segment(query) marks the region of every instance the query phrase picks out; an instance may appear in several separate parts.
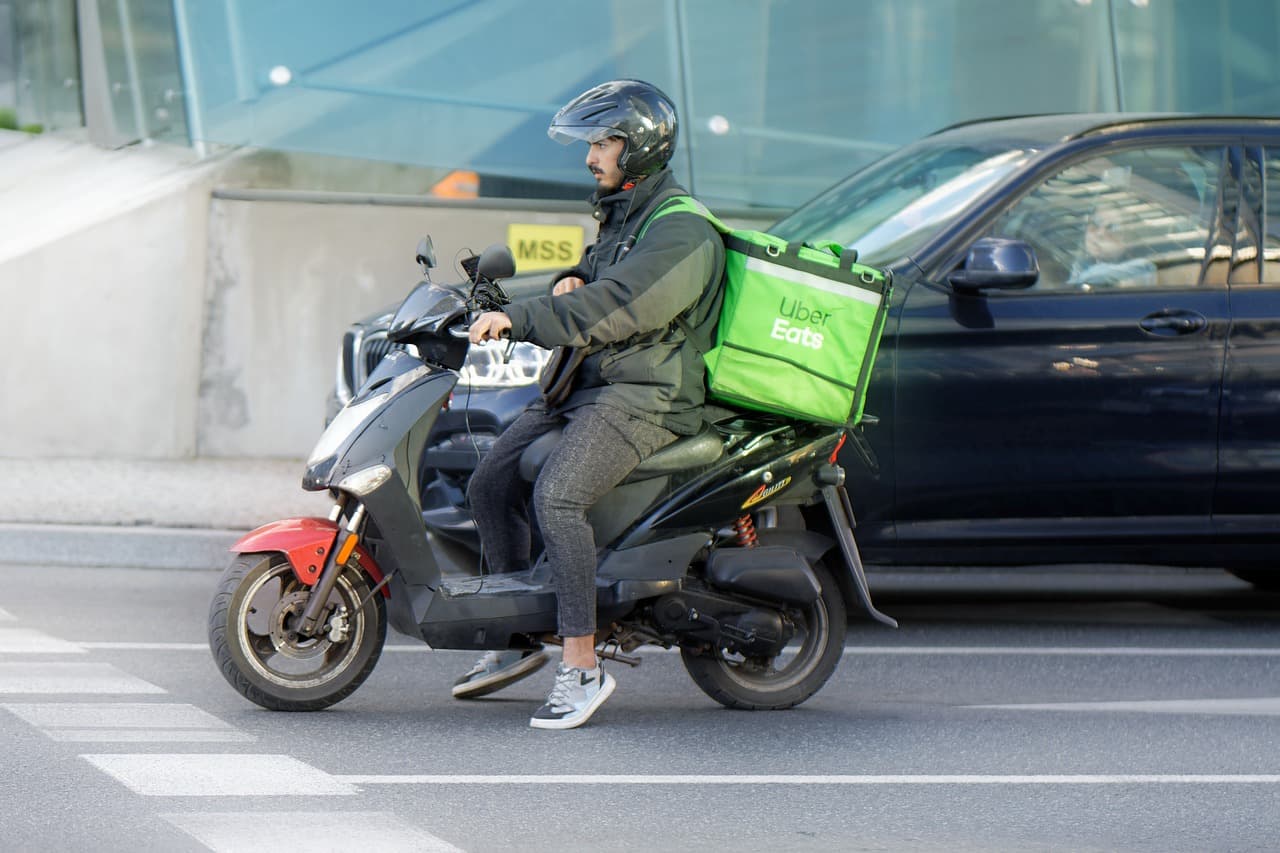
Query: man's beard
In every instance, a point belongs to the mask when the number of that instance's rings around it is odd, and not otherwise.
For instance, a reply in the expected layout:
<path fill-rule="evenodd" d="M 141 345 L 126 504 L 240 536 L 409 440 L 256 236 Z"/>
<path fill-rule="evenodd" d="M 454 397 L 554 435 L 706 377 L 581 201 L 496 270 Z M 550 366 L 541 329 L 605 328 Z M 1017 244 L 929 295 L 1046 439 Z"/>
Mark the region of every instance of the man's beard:
<path fill-rule="evenodd" d="M 602 195 L 607 194 L 611 194 L 619 190 L 625 181 L 625 175 L 619 173 L 614 179 L 609 179 L 604 171 L 600 169 L 588 167 L 593 176 L 597 179 L 598 189 Z"/>

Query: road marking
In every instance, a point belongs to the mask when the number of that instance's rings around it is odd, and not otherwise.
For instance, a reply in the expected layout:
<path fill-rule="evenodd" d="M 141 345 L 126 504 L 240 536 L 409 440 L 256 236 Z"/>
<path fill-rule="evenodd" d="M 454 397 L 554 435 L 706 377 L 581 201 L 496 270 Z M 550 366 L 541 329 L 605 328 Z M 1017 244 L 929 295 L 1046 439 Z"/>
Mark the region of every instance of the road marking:
<path fill-rule="evenodd" d="M 146 642 L 86 642 L 77 644 L 86 650 L 151 650 L 174 651 L 209 651 L 209 645 L 205 643 Z"/>
<path fill-rule="evenodd" d="M 1162 713 L 1175 714 L 1247 715 L 1280 716 L 1280 698 L 1264 697 L 1259 698 L 1151 700 L 1012 704 L 962 706 L 970 708 L 1008 710 L 1065 711 Z"/>
<path fill-rule="evenodd" d="M 207 796 L 306 796 L 354 795 L 358 791 L 347 783 L 312 766 L 286 755 L 272 754 L 88 754 L 80 756 L 140 795 L 196 797 Z"/>
<path fill-rule="evenodd" d="M 950 656 L 983 655 L 1058 656 L 1217 657 L 1280 657 L 1280 647 L 1102 647 L 1070 646 L 1059 647 L 1009 646 L 846 646 L 843 653 L 851 655 Z M 149 642 L 81 642 L 74 645 L 89 650 L 140 650 L 209 652 L 206 643 Z M 383 652 L 478 654 L 473 650 L 433 649 L 423 644 L 392 644 L 384 646 Z M 679 648 L 644 647 L 637 651 L 641 655 L 679 654 Z"/>
<path fill-rule="evenodd" d="M 95 663 L 0 663 L 0 694 L 162 694 L 166 692 L 163 688 L 128 674 L 109 664 Z"/>
<path fill-rule="evenodd" d="M 1059 655 L 1102 656 L 1120 656 L 1187 657 L 1204 656 L 1214 657 L 1227 656 L 1280 656 L 1280 647 L 1129 647 L 1121 646 L 1099 647 L 1071 646 L 1045 647 L 1025 646 L 1021 647 L 1001 646 L 866 646 L 860 647 L 846 647 L 844 653 L 878 655 L 1031 655 L 1055 656 Z"/>
<path fill-rule="evenodd" d="M 42 728 L 162 728 L 229 729 L 230 725 L 193 705 L 177 703 L 15 703 L 0 705 L 29 723 Z"/>
<path fill-rule="evenodd" d="M 161 814 L 162 818 L 217 853 L 256 853 L 264 849 L 265 840 L 287 838 L 289 848 L 311 851 L 371 850 L 380 853 L 461 853 L 460 849 L 425 831 L 409 824 L 389 812 L 201 812 Z"/>
<path fill-rule="evenodd" d="M 15 617 L 14 617 L 8 612 L 2 608 L 0 608 L 0 621 L 13 621 Z"/>
<path fill-rule="evenodd" d="M 398 784 L 403 785 L 775 785 L 1122 785 L 1147 784 L 1280 784 L 1280 774 L 1189 774 L 1167 775 L 1126 774 L 1106 775 L 961 775 L 608 775 L 339 775 L 332 777 L 337 781 L 354 785 Z"/>
<path fill-rule="evenodd" d="M 0 628 L 0 654 L 85 654 L 85 649 L 77 644 L 67 642 L 35 630 L 23 628 Z"/>
<path fill-rule="evenodd" d="M 125 729 L 54 729 L 43 731 L 50 739 L 60 742 L 101 743 L 251 743 L 257 740 L 256 736 L 236 730 L 220 731 L 180 729 L 176 730 L 152 729 L 147 730 Z"/>

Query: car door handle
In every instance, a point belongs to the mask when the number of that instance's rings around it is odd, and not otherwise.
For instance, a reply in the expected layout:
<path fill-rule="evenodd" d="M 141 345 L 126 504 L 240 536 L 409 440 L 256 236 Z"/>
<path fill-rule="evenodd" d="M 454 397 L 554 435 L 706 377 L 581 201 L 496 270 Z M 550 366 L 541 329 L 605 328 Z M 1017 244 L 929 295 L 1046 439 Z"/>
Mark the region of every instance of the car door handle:
<path fill-rule="evenodd" d="M 1207 327 L 1207 319 L 1202 315 L 1196 312 L 1187 310 L 1171 310 L 1167 309 L 1144 316 L 1139 322 L 1140 327 L 1145 331 L 1154 335 L 1165 336 L 1183 335 L 1197 332 Z"/>

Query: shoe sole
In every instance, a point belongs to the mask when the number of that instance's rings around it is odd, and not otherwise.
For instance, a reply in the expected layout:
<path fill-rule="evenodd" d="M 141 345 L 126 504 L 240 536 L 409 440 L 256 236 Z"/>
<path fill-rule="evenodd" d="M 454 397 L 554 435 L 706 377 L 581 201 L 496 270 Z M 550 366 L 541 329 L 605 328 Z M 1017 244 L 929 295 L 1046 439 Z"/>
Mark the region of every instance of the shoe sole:
<path fill-rule="evenodd" d="M 595 697 L 586 707 L 581 716 L 572 719 L 568 717 L 557 720 L 531 718 L 530 723 L 531 728 L 553 730 L 564 730 L 576 728 L 586 723 L 600 706 L 610 697 L 616 686 L 616 680 L 609 676 L 605 676 L 600 690 Z"/>
<path fill-rule="evenodd" d="M 497 691 L 538 671 L 549 661 L 549 657 L 544 651 L 523 659 L 513 666 L 476 680 L 452 687 L 451 693 L 454 698 L 465 699 L 477 698 Z"/>

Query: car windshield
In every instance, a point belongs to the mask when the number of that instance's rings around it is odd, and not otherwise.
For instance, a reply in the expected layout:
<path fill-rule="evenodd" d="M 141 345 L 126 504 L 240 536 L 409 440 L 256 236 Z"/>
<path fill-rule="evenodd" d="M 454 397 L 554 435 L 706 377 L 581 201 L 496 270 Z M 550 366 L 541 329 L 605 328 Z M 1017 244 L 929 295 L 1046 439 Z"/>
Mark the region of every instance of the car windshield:
<path fill-rule="evenodd" d="M 972 201 L 1035 155 L 1035 150 L 1006 144 L 944 143 L 924 141 L 907 147 L 866 167 L 772 226 L 770 232 L 790 240 L 831 240 L 858 250 L 860 263 L 884 266 L 915 253 L 932 235 L 955 219 Z"/>

